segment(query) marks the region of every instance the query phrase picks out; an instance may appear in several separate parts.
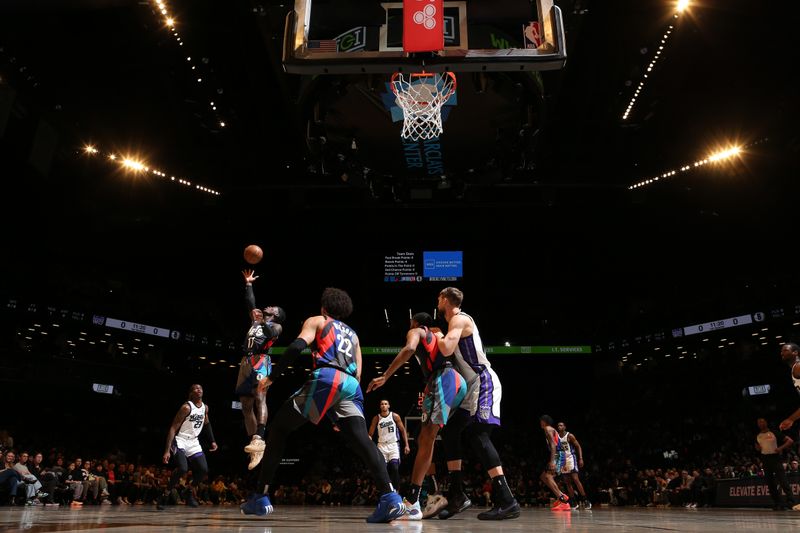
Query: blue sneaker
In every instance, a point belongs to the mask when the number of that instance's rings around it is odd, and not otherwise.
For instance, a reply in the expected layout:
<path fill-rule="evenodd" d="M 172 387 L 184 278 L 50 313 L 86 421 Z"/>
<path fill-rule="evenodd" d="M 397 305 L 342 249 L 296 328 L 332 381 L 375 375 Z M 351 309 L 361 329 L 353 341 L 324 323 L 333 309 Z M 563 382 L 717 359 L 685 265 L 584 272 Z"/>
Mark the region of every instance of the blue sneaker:
<path fill-rule="evenodd" d="M 251 494 L 248 498 L 246 502 L 240 505 L 240 510 L 242 514 L 247 515 L 266 516 L 272 513 L 274 509 L 268 496 L 263 494 Z"/>
<path fill-rule="evenodd" d="M 381 496 L 376 509 L 366 520 L 369 523 L 388 523 L 404 514 L 406 509 L 402 499 L 396 492 L 390 492 Z"/>

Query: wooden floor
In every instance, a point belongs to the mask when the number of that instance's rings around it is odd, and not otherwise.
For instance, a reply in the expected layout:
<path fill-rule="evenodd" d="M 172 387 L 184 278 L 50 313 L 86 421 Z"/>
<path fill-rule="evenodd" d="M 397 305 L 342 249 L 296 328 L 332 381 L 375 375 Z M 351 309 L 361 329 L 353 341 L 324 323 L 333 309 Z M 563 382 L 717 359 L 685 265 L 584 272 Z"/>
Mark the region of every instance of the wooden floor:
<path fill-rule="evenodd" d="M 596 508 L 590 511 L 555 512 L 542 508 L 526 508 L 519 519 L 500 522 L 486 522 L 477 520 L 476 516 L 480 509 L 472 509 L 447 521 L 435 519 L 413 522 L 399 520 L 389 524 L 368 524 L 363 520 L 373 510 L 363 507 L 338 508 L 281 506 L 267 519 L 242 516 L 237 507 L 219 507 L 205 506 L 195 509 L 178 506 L 160 512 L 152 506 L 102 506 L 76 509 L 53 507 L 0 507 L 0 532 L 22 531 L 31 532 L 69 531 L 131 533 L 144 533 L 152 531 L 189 531 L 195 533 L 218 531 L 263 533 L 313 531 L 320 533 L 354 533 L 363 531 L 420 532 L 458 531 L 462 533 L 493 531 L 512 532 L 612 532 L 643 531 L 718 532 L 767 530 L 800 531 L 800 512 L 753 509 L 682 509 Z"/>

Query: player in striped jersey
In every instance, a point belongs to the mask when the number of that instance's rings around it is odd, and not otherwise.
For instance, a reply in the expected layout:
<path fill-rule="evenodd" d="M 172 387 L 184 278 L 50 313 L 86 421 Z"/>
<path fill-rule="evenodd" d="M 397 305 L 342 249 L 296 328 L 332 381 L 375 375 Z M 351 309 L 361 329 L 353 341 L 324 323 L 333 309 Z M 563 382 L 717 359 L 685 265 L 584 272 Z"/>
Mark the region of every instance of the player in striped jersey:
<path fill-rule="evenodd" d="M 466 380 L 453 369 L 452 362 L 439 351 L 438 344 L 441 333 L 432 331 L 433 320 L 428 313 L 417 313 L 412 317 L 409 331 L 406 336 L 406 343 L 382 376 L 374 378 L 367 387 L 368 393 L 383 386 L 394 373 L 414 355 L 418 362 L 426 382 L 422 408 L 422 425 L 418 439 L 418 448 L 411 478 L 411 484 L 406 500 L 409 505 L 406 517 L 411 520 L 417 520 L 423 518 L 419 503 L 419 496 L 425 475 L 431 465 L 436 437 L 441 427 L 446 426 L 452 414 L 463 401 L 467 392 Z M 438 513 L 448 502 L 442 497 L 435 507 L 427 511 L 431 516 Z"/>
<path fill-rule="evenodd" d="M 592 506 L 586 495 L 584 488 L 580 480 L 579 471 L 584 467 L 582 448 L 576 437 L 571 433 L 566 430 L 566 426 L 564 422 L 559 422 L 556 427 L 559 438 L 559 464 L 563 465 L 558 473 L 562 478 L 567 487 L 571 505 L 573 509 L 577 509 L 580 502 L 574 496 L 574 491 L 573 486 L 577 490 L 584 509 L 590 510 Z"/>
<path fill-rule="evenodd" d="M 402 499 L 395 491 L 390 481 L 383 458 L 369 437 L 363 413 L 363 397 L 359 382 L 362 368 L 361 348 L 356 332 L 342 321 L 352 313 L 353 305 L 349 295 L 341 289 L 325 288 L 321 300 L 321 314 L 306 319 L 298 336 L 288 347 L 270 375 L 259 381 L 259 387 L 269 387 L 289 367 L 305 348 L 311 345 L 314 369 L 305 384 L 286 401 L 274 417 L 267 439 L 267 448 L 261 464 L 258 486 L 263 488 L 262 493 L 253 493 L 240 508 L 245 515 L 267 516 L 274 511 L 268 492 L 285 449 L 288 436 L 306 422 L 317 424 L 324 417 L 332 419 L 352 450 L 359 455 L 369 469 L 381 496 L 377 508 L 366 520 L 371 523 L 389 522 L 404 514 L 405 508 Z"/>
<path fill-rule="evenodd" d="M 270 306 L 263 309 L 257 308 L 252 284 L 259 278 L 251 268 L 242 272 L 245 282 L 245 299 L 251 322 L 244 344 L 244 354 L 241 361 L 235 390 L 240 398 L 246 431 L 251 440 L 243 450 L 251 456 L 247 469 L 252 470 L 259 464 L 264 454 L 265 444 L 264 439 L 268 413 L 266 399 L 266 389 L 257 388 L 258 382 L 270 374 L 272 366 L 269 350 L 282 331 L 282 323 L 286 317 L 284 310 L 277 306 Z"/>
<path fill-rule="evenodd" d="M 542 466 L 541 479 L 545 484 L 553 493 L 556 499 L 552 507 L 553 510 L 570 510 L 569 497 L 561 492 L 555 480 L 555 476 L 559 475 L 564 465 L 565 457 L 561 457 L 558 452 L 559 448 L 559 436 L 557 431 L 553 427 L 553 419 L 547 415 L 540 416 L 540 426 L 544 433 L 548 452 L 547 459 Z"/>

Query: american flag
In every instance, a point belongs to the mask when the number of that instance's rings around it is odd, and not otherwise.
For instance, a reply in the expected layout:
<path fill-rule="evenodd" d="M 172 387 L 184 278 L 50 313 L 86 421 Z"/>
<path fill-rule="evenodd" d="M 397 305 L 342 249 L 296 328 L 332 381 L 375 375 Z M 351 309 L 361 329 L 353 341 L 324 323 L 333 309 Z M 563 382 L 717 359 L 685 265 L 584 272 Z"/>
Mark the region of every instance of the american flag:
<path fill-rule="evenodd" d="M 307 46 L 307 51 L 310 53 L 334 53 L 338 51 L 338 45 L 336 39 L 330 39 L 328 40 L 309 40 Z"/>

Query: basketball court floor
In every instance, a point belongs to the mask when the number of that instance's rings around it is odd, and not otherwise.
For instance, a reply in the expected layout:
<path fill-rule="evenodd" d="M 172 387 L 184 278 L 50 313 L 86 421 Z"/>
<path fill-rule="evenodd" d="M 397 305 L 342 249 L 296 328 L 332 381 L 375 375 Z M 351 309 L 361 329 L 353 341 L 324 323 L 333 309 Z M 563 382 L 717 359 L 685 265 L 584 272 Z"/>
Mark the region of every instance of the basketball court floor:
<path fill-rule="evenodd" d="M 547 531 L 554 532 L 698 531 L 715 532 L 770 530 L 789 530 L 800 526 L 800 513 L 788 511 L 779 512 L 763 509 L 681 509 L 597 508 L 590 511 L 555 512 L 542 508 L 524 508 L 520 519 L 497 522 L 478 521 L 476 516 L 480 509 L 470 509 L 462 515 L 446 521 L 434 519 L 419 522 L 397 521 L 387 524 L 366 524 L 364 518 L 373 510 L 365 507 L 331 508 L 283 506 L 267 520 L 242 516 L 237 507 L 203 507 L 192 509 L 180 506 L 159 512 L 152 506 L 131 507 L 103 506 L 77 509 L 53 507 L 7 507 L 0 509 L 0 532 L 25 531 L 31 532 L 96 531 L 125 533 L 161 531 L 185 531 L 189 529 L 194 533 L 215 531 L 266 533 L 297 531 L 312 531 L 328 533 L 353 533 L 365 531 L 418 532 L 435 532 L 458 531 L 462 533 L 494 531 L 511 532 Z"/>

